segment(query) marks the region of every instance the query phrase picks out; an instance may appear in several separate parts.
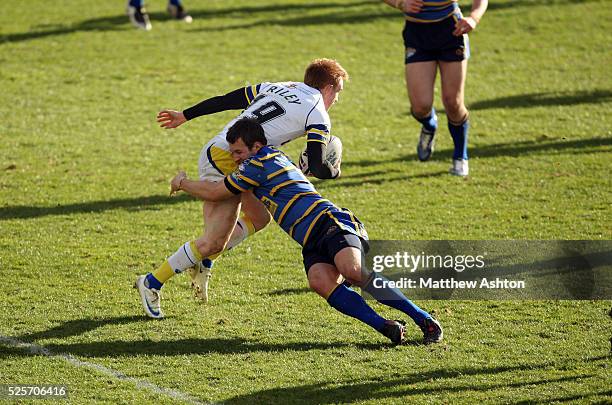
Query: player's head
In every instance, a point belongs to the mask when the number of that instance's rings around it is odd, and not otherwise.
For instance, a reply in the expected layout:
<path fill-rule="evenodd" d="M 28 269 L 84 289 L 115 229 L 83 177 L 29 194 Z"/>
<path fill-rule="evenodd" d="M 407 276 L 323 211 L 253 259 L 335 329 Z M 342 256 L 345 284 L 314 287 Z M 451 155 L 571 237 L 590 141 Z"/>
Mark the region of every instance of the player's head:
<path fill-rule="evenodd" d="M 336 61 L 331 59 L 321 58 L 323 59 L 316 59 L 310 63 L 305 72 L 304 83 L 311 87 L 318 89 L 322 93 L 326 111 L 338 100 L 338 93 L 343 90 L 344 82 L 348 80 L 349 76 L 345 69 Z"/>
<path fill-rule="evenodd" d="M 246 117 L 238 120 L 228 129 L 226 139 L 229 144 L 232 158 L 235 162 L 239 163 L 256 154 L 259 149 L 267 144 L 267 140 L 265 136 L 264 131 L 261 125 L 255 118 Z"/>

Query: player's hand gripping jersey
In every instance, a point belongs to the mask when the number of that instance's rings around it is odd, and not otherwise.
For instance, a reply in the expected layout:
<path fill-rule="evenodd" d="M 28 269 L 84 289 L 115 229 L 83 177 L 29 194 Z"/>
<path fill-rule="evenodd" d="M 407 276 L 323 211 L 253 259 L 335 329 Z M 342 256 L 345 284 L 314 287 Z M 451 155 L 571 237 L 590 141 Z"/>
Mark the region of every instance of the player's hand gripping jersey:
<path fill-rule="evenodd" d="M 255 155 L 241 163 L 236 171 L 227 176 L 224 181 L 227 188 L 236 194 L 252 189 L 256 197 L 261 200 L 280 227 L 302 246 L 306 244 L 317 222 L 321 217 L 326 216 L 333 220 L 339 229 L 352 233 L 367 240 L 367 234 L 362 224 L 349 210 L 340 208 L 321 196 L 303 174 L 290 160 L 285 154 L 274 148 L 265 145 Z"/>
<path fill-rule="evenodd" d="M 281 83 L 263 83 L 243 88 L 246 108 L 239 116 L 227 124 L 225 128 L 204 147 L 200 159 L 200 178 L 207 180 L 218 180 L 235 170 L 236 166 L 230 155 L 229 146 L 225 138 L 228 129 L 239 119 L 245 117 L 255 117 L 262 126 L 269 146 L 279 146 L 303 136 L 307 136 L 307 141 L 327 144 L 331 128 L 330 120 L 323 101 L 321 93 L 317 90 L 301 82 L 283 82 Z"/>

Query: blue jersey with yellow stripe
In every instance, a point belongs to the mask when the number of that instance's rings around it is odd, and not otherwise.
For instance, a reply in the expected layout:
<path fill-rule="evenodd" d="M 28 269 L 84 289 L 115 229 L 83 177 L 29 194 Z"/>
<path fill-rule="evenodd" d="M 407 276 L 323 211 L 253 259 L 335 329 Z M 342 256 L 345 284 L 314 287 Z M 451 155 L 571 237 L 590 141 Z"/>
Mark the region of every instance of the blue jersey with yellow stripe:
<path fill-rule="evenodd" d="M 429 23 L 441 21 L 455 14 L 460 19 L 460 10 L 456 0 L 425 0 L 421 11 L 417 13 L 405 13 L 406 20 L 413 22 L 424 23 Z"/>
<path fill-rule="evenodd" d="M 340 208 L 321 196 L 310 182 L 285 154 L 270 146 L 264 146 L 255 155 L 241 163 L 236 171 L 225 178 L 225 184 L 228 189 L 236 194 L 252 189 L 256 197 L 264 204 L 279 226 L 301 245 L 305 245 L 318 220 L 324 216 L 334 221 L 339 228 L 363 238 L 367 240 L 367 234 L 362 224 L 349 210 Z"/>

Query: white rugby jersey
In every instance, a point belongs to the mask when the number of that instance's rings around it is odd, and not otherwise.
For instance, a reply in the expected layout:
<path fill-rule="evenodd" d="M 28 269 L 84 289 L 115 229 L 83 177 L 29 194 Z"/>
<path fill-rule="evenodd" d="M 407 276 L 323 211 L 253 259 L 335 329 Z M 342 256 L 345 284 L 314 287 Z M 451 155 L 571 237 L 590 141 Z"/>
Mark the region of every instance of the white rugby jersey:
<path fill-rule="evenodd" d="M 229 145 L 226 140 L 227 130 L 239 119 L 245 117 L 255 117 L 262 126 L 269 146 L 280 146 L 297 138 L 307 135 L 307 140 L 327 144 L 331 128 L 330 118 L 325 108 L 322 95 L 318 90 L 300 82 L 287 82 L 271 83 L 265 82 L 260 84 L 245 87 L 245 94 L 250 104 L 240 115 L 226 125 L 224 129 L 212 139 L 216 147 L 229 151 Z"/>

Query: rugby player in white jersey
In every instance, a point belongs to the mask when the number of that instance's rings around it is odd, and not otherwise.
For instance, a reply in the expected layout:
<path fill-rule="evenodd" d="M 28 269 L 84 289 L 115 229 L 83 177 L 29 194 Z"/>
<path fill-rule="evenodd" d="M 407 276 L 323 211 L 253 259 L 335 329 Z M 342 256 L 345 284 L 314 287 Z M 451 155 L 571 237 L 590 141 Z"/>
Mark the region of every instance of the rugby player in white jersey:
<path fill-rule="evenodd" d="M 244 109 L 241 113 L 203 147 L 199 161 L 199 176 L 201 180 L 221 181 L 238 167 L 232 158 L 226 138 L 227 129 L 242 117 L 253 117 L 263 126 L 268 145 L 279 146 L 306 135 L 309 167 L 311 174 L 318 178 L 337 178 L 340 174 L 340 169 L 327 164 L 323 158 L 325 147 L 330 137 L 331 124 L 327 111 L 338 99 L 348 75 L 339 63 L 330 59 L 317 59 L 310 63 L 306 70 L 303 82 L 293 82 L 263 83 L 238 89 L 224 95 L 205 100 L 181 112 L 173 110 L 163 110 L 158 113 L 157 119 L 161 126 L 167 129 L 176 128 L 188 121 L 197 117 L 222 111 Z M 204 203 L 203 210 L 205 227 L 203 235 L 196 239 L 185 243 L 156 270 L 148 275 L 137 277 L 136 286 L 142 295 L 145 287 L 157 291 L 172 276 L 189 268 L 197 298 L 208 301 L 208 284 L 214 259 L 224 250 L 232 248 L 249 236 L 262 229 L 269 223 L 270 217 L 264 205 L 249 192 L 223 201 Z M 145 307 L 147 315 L 156 318 L 164 317 L 160 310 Z"/>

